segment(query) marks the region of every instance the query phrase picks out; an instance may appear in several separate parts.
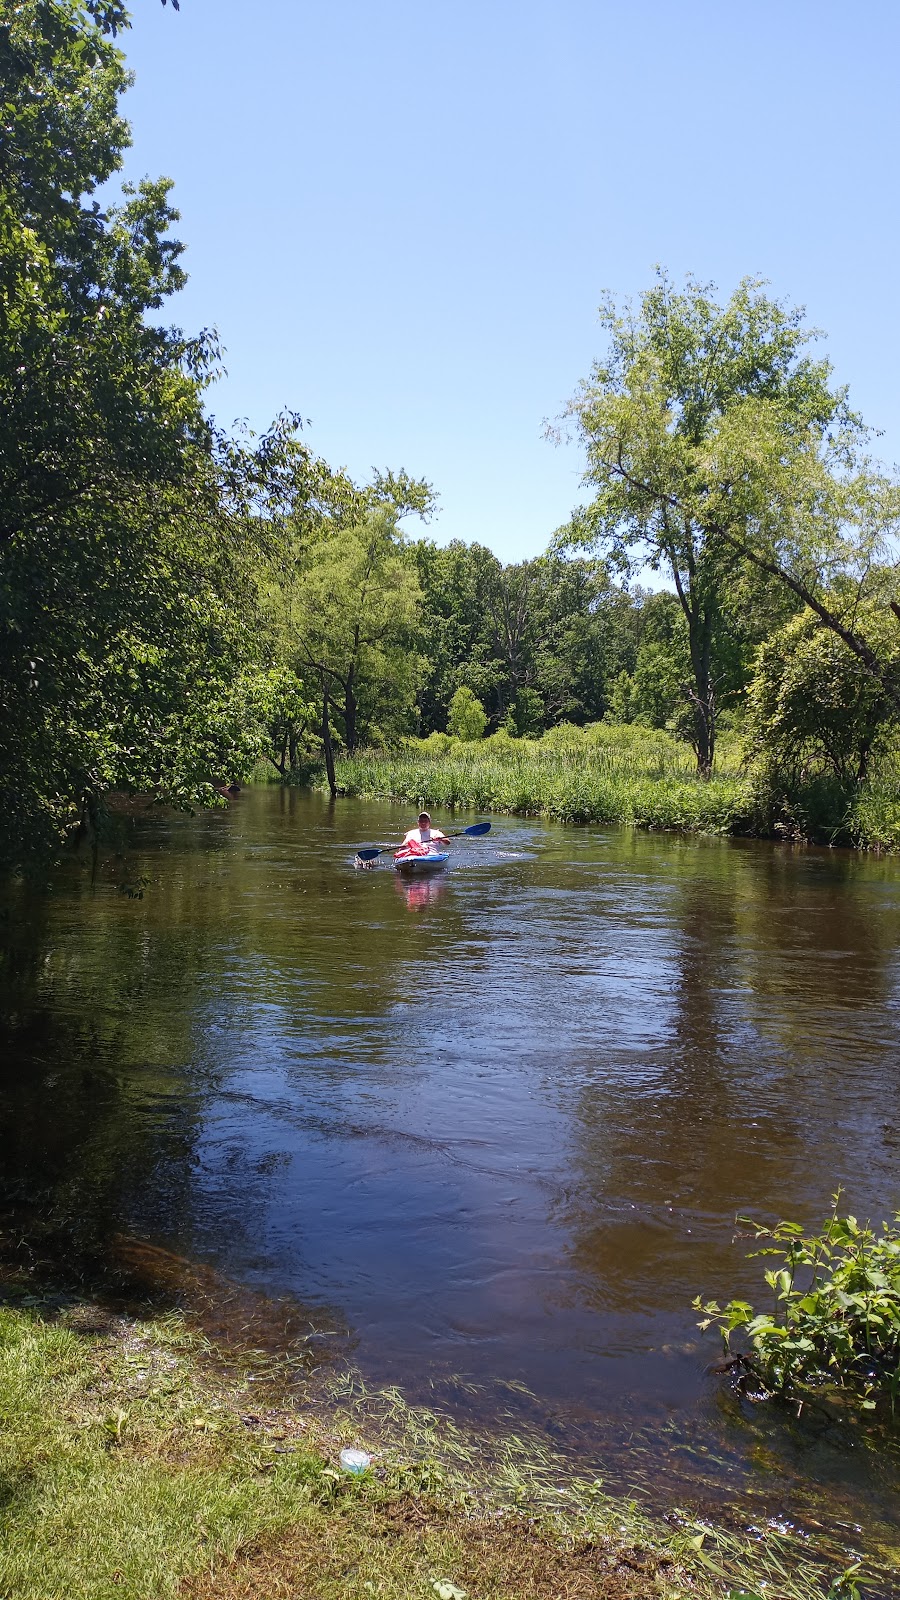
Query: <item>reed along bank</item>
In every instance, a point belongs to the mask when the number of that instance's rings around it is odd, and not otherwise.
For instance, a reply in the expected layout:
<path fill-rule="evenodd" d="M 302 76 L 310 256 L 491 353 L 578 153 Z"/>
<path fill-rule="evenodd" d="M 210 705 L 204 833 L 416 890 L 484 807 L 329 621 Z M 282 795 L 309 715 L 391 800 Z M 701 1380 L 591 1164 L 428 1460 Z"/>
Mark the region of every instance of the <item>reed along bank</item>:
<path fill-rule="evenodd" d="M 900 772 L 892 761 L 875 769 L 866 783 L 852 789 L 817 773 L 775 777 L 749 759 L 736 736 L 721 741 L 715 771 L 708 780 L 697 776 L 692 748 L 663 731 L 632 725 L 593 724 L 583 729 L 562 725 L 537 740 L 514 739 L 503 731 L 481 741 L 464 742 L 439 733 L 389 749 L 364 749 L 336 760 L 338 792 L 353 796 L 399 800 L 438 809 L 463 809 L 545 818 L 561 822 L 789 840 L 887 850 L 900 847 Z"/>

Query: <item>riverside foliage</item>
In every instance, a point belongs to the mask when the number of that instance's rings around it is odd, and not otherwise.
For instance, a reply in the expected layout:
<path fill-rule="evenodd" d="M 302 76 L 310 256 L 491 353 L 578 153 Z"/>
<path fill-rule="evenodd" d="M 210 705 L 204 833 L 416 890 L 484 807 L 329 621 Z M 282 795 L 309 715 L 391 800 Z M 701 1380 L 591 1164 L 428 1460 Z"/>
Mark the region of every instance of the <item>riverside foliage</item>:
<path fill-rule="evenodd" d="M 344 736 L 350 744 L 359 653 L 390 654 L 373 593 L 357 593 L 368 574 L 360 529 L 374 524 L 374 507 L 421 506 L 423 493 L 402 474 L 377 476 L 367 498 L 299 443 L 297 417 L 285 413 L 262 438 L 222 433 L 205 407 L 205 391 L 220 369 L 216 338 L 187 335 L 158 316 L 185 281 L 168 179 L 120 185 L 117 203 L 100 205 L 97 191 L 116 184 L 131 134 L 118 109 L 130 77 L 115 38 L 130 22 L 119 0 L 26 0 L 0 6 L 0 125 L 4 128 L 0 193 L 0 720 L 0 862 L 50 854 L 75 829 L 95 834 L 109 790 L 142 791 L 180 806 L 217 803 L 217 787 L 247 775 L 265 747 L 292 754 L 297 730 L 316 715 L 327 736 L 329 701 L 343 685 Z M 283 650 L 284 593 L 294 602 L 297 566 L 305 578 L 302 636 Z M 350 593 L 341 615 L 360 636 L 352 650 L 338 648 L 336 611 Z M 416 583 L 405 566 L 389 599 L 396 619 L 398 593 Z M 325 614 L 326 648 L 310 622 Z M 398 577 L 388 558 L 381 576 Z"/>
<path fill-rule="evenodd" d="M 260 1600 L 301 1593 L 342 1600 L 355 1588 L 391 1600 L 445 1593 L 551 1600 L 566 1591 L 590 1592 L 608 1571 L 619 1593 L 619 1568 L 644 1575 L 633 1594 L 675 1600 L 689 1592 L 699 1600 L 777 1593 L 787 1600 L 854 1600 L 857 1569 L 842 1572 L 790 1532 L 772 1528 L 749 1537 L 677 1513 L 664 1522 L 574 1476 L 541 1439 L 480 1439 L 457 1428 L 449 1416 L 406 1408 L 394 1390 L 365 1396 L 348 1407 L 345 1397 L 362 1389 L 354 1373 L 333 1381 L 330 1393 L 303 1395 L 296 1370 L 265 1372 L 255 1351 L 245 1361 L 206 1347 L 178 1321 L 125 1323 L 94 1307 L 71 1304 L 47 1309 L 0 1307 L 0 1473 L 4 1488 L 0 1581 L 7 1600 L 146 1600 L 146 1596 L 233 1600 L 251 1593 Z M 337 1470 L 339 1448 L 362 1437 L 374 1452 L 378 1470 L 354 1477 Z"/>
<path fill-rule="evenodd" d="M 539 740 L 516 740 L 501 732 L 479 743 L 462 742 L 437 733 L 392 752 L 366 750 L 338 762 L 338 784 L 348 794 L 391 797 L 448 808 L 461 807 L 551 818 L 572 823 L 598 822 L 710 832 L 749 831 L 751 809 L 749 783 L 737 770 L 721 770 L 711 782 L 698 779 L 689 748 L 664 732 L 640 727 L 615 727 L 598 724 L 585 729 L 558 727 Z"/>
<path fill-rule="evenodd" d="M 73 823 L 90 820 L 109 788 L 148 789 L 180 803 L 215 799 L 213 782 L 252 763 L 266 719 L 266 659 L 255 628 L 253 565 L 259 561 L 262 519 L 274 513 L 280 469 L 290 467 L 290 422 L 251 447 L 221 436 L 204 410 L 203 389 L 218 367 L 216 341 L 161 324 L 155 315 L 184 283 L 167 179 L 122 186 L 119 203 L 103 209 L 95 196 L 119 172 L 130 133 L 117 108 L 129 76 L 112 36 L 128 22 L 121 6 L 62 0 L 27 0 L 0 8 L 0 118 L 4 130 L 0 215 L 0 603 L 0 855 L 17 859 L 55 844 Z"/>
<path fill-rule="evenodd" d="M 849 794 L 833 782 L 811 781 L 794 798 L 792 811 L 772 787 L 769 773 L 747 761 L 741 741 L 734 736 L 720 740 L 718 767 L 710 780 L 699 779 L 690 748 L 665 730 L 603 723 L 580 728 L 562 724 L 538 740 L 514 739 L 502 731 L 476 744 L 437 734 L 388 750 L 365 749 L 336 762 L 338 787 L 346 794 L 399 799 L 445 808 L 461 807 L 548 818 L 569 823 L 612 824 L 690 832 L 819 839 L 823 842 L 892 849 L 900 845 L 900 773 L 888 762 L 860 789 Z"/>
<path fill-rule="evenodd" d="M 900 1233 L 900 1215 L 879 1233 L 851 1215 L 839 1216 L 840 1192 L 835 1195 L 833 1212 L 819 1234 L 806 1234 L 799 1224 L 783 1221 L 772 1228 L 756 1225 L 756 1239 L 770 1241 L 752 1254 L 773 1257 L 784 1264 L 766 1271 L 765 1278 L 774 1298 L 772 1312 L 757 1312 L 749 1302 L 734 1300 L 721 1308 L 717 1302 L 694 1301 L 694 1308 L 705 1313 L 700 1328 L 718 1327 L 726 1352 L 732 1351 L 732 1335 L 740 1330 L 749 1346 L 749 1354 L 740 1356 L 774 1395 L 801 1399 L 813 1392 L 841 1388 L 865 1410 L 874 1410 L 879 1398 L 888 1398 L 893 1412 L 900 1396 Z"/>

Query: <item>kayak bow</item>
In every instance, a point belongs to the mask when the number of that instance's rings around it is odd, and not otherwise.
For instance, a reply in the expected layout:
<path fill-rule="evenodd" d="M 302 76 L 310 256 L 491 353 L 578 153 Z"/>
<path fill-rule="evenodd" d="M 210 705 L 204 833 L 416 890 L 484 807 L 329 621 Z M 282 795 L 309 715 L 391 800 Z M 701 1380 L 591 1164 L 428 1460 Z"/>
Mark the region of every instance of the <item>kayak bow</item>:
<path fill-rule="evenodd" d="M 403 875 L 416 875 L 441 870 L 446 864 L 449 859 L 450 851 L 431 851 L 426 855 L 411 855 L 393 859 L 394 869 Z"/>

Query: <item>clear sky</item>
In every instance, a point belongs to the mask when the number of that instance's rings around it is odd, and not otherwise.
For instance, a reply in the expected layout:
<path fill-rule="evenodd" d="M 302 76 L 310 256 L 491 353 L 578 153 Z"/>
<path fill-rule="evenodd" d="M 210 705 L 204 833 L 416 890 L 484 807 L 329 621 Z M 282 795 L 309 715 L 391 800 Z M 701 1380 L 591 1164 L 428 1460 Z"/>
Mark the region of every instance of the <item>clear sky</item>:
<path fill-rule="evenodd" d="M 521 0 L 416 0 L 182 0 L 179 15 L 154 0 L 133 0 L 134 27 L 123 43 L 137 82 L 125 103 L 136 138 L 127 173 L 173 176 L 190 279 L 176 317 L 187 328 L 216 325 L 226 346 L 228 375 L 211 399 L 222 422 L 240 416 L 261 427 L 284 405 L 311 419 L 308 442 L 327 459 L 363 478 L 373 465 L 403 467 L 432 481 L 441 498 L 433 536 L 482 540 L 507 561 L 538 554 L 581 496 L 579 450 L 545 442 L 542 421 L 556 416 L 602 347 L 595 312 L 604 289 L 634 295 L 650 282 L 656 262 L 715 281 L 725 295 L 743 274 L 763 274 L 778 295 L 805 305 L 857 407 L 884 432 L 879 451 L 891 462 L 900 457 L 898 152 L 900 16 L 897 0 L 639 0 Z"/>

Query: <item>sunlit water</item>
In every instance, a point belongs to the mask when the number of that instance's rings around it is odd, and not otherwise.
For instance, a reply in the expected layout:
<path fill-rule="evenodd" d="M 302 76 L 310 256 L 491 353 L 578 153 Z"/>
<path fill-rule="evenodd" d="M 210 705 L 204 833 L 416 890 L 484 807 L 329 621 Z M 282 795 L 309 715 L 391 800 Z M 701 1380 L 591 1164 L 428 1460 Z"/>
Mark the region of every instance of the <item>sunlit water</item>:
<path fill-rule="evenodd" d="M 406 885 L 388 867 L 355 872 L 354 846 L 397 836 L 409 817 L 399 808 L 260 787 L 216 815 L 142 820 L 126 859 L 67 865 L 48 896 L 14 888 L 2 934 L 9 951 L 2 997 L 0 1180 L 9 1218 L 76 1261 L 96 1263 L 150 1243 L 172 1280 L 231 1281 L 277 1302 L 285 1344 L 305 1334 L 416 1400 L 458 1377 L 478 1386 L 471 1408 L 483 1419 L 521 1412 L 612 1488 L 635 1486 L 658 1504 L 727 1502 L 826 1526 L 857 1547 L 898 1544 L 897 1468 L 891 1449 L 872 1450 L 851 1433 L 740 1400 L 705 1368 L 720 1352 L 697 1333 L 694 1294 L 760 1299 L 762 1266 L 735 1235 L 736 1213 L 819 1223 L 839 1182 L 856 1213 L 881 1221 L 900 1206 L 900 865 L 845 855 L 496 819 L 489 839 L 460 841 L 444 877 Z"/>

